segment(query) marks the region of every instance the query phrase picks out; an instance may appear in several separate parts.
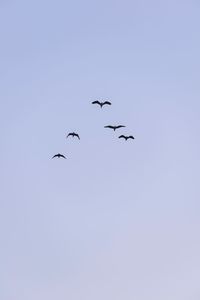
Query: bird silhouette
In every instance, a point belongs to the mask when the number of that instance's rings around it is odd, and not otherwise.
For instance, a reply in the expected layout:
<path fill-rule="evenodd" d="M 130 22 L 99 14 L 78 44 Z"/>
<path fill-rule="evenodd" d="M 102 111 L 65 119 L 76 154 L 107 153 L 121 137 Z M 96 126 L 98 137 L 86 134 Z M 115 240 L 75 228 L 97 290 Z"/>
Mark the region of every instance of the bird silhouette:
<path fill-rule="evenodd" d="M 108 126 L 104 126 L 104 128 L 109 128 L 114 130 L 115 131 L 117 129 L 119 129 L 123 127 L 127 127 L 123 125 L 114 126 L 110 125 L 106 125 Z"/>
<path fill-rule="evenodd" d="M 68 134 L 67 137 L 68 139 L 69 136 L 76 137 L 80 140 L 80 138 L 78 134 L 74 132 L 72 132 Z"/>
<path fill-rule="evenodd" d="M 120 136 L 119 137 L 119 138 L 123 138 L 127 141 L 129 139 L 136 139 L 132 136 L 128 136 L 122 135 Z"/>
<path fill-rule="evenodd" d="M 67 158 L 63 155 L 59 153 L 55 155 L 52 157 L 52 159 L 56 157 L 58 158 L 62 158 L 66 159 Z"/>
<path fill-rule="evenodd" d="M 103 102 L 97 101 L 93 101 L 92 104 L 98 104 L 101 108 L 105 105 L 112 105 L 112 103 L 108 101 Z"/>

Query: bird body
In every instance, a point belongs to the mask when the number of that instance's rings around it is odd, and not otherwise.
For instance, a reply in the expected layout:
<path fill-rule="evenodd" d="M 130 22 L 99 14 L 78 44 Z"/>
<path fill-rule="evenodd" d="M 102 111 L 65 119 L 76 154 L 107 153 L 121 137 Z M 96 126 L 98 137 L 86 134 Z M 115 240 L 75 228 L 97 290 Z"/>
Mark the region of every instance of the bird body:
<path fill-rule="evenodd" d="M 106 125 L 108 126 L 104 126 L 104 128 L 109 128 L 114 130 L 115 131 L 117 129 L 119 129 L 127 126 L 121 125 L 114 126 L 110 125 Z"/>
<path fill-rule="evenodd" d="M 52 159 L 56 157 L 58 158 L 62 158 L 66 159 L 67 158 L 63 155 L 59 153 L 55 155 L 52 157 Z"/>
<path fill-rule="evenodd" d="M 127 141 L 129 139 L 136 139 L 132 136 L 128 136 L 122 135 L 120 136 L 119 137 L 119 138 L 123 138 Z"/>
<path fill-rule="evenodd" d="M 98 104 L 102 109 L 104 105 L 112 105 L 112 103 L 108 101 L 103 102 L 97 101 L 93 101 L 92 104 Z"/>
<path fill-rule="evenodd" d="M 76 137 L 80 140 L 80 138 L 78 134 L 74 132 L 70 133 L 67 135 L 67 139 L 69 136 Z"/>

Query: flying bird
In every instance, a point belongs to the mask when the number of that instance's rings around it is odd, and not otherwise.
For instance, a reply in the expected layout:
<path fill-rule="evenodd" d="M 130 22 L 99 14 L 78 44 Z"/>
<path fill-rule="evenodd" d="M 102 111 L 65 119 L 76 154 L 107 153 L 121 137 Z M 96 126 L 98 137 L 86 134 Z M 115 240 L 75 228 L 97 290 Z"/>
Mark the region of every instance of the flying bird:
<path fill-rule="evenodd" d="M 112 103 L 108 101 L 103 102 L 97 101 L 93 101 L 92 104 L 98 104 L 101 108 L 105 105 L 112 105 Z"/>
<path fill-rule="evenodd" d="M 67 138 L 70 136 L 74 137 L 72 138 L 77 137 L 80 141 L 80 138 L 78 134 L 74 132 L 70 133 L 67 135 Z"/>
<path fill-rule="evenodd" d="M 67 158 L 63 155 L 59 153 L 55 155 L 52 157 L 52 159 L 56 157 L 58 158 L 62 158 L 66 159 Z"/>
<path fill-rule="evenodd" d="M 109 128 L 114 130 L 115 131 L 117 129 L 119 129 L 123 127 L 127 127 L 123 125 L 114 126 L 110 125 L 106 125 L 108 126 L 104 126 L 104 128 Z"/>
<path fill-rule="evenodd" d="M 123 138 L 127 141 L 129 139 L 136 139 L 132 136 L 128 136 L 122 135 L 120 136 L 119 137 L 119 138 Z"/>

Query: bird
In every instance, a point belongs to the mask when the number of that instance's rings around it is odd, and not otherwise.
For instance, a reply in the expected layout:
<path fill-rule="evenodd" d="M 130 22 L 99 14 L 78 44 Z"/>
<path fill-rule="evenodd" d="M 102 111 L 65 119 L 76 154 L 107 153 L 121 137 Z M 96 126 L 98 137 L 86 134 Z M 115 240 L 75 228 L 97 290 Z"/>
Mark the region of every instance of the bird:
<path fill-rule="evenodd" d="M 136 139 L 132 136 L 128 136 L 122 135 L 118 137 L 120 138 L 118 139 L 123 138 L 127 141 L 129 139 Z"/>
<path fill-rule="evenodd" d="M 112 103 L 108 101 L 103 102 L 97 101 L 93 101 L 92 104 L 98 104 L 101 108 L 105 105 L 112 105 Z"/>
<path fill-rule="evenodd" d="M 67 158 L 63 155 L 59 153 L 55 155 L 52 157 L 52 159 L 56 157 L 58 158 L 62 158 L 66 159 Z"/>
<path fill-rule="evenodd" d="M 123 127 L 127 127 L 123 125 L 114 126 L 110 125 L 106 125 L 108 126 L 104 126 L 104 128 L 109 128 L 114 130 L 115 132 L 115 130 Z"/>
<path fill-rule="evenodd" d="M 68 139 L 69 136 L 76 137 L 80 140 L 80 138 L 78 134 L 74 132 L 72 132 L 68 134 L 67 137 Z"/>

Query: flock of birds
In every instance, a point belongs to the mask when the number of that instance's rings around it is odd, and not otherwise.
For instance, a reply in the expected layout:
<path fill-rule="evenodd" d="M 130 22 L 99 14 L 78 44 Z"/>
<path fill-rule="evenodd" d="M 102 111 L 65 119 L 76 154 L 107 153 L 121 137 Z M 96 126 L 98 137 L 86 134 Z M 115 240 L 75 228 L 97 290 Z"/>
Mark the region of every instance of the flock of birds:
<path fill-rule="evenodd" d="M 100 106 L 101 108 L 101 109 L 106 105 L 107 105 L 111 106 L 112 104 L 111 102 L 107 101 L 102 102 L 98 101 L 93 101 L 92 104 L 95 105 L 95 104 Z M 126 127 L 127 126 L 121 125 L 106 125 L 108 126 L 104 126 L 104 128 L 108 128 L 113 130 L 116 131 L 118 129 Z M 67 136 L 66 138 L 70 137 L 70 136 L 74 138 L 75 137 L 79 139 L 80 141 L 80 137 L 79 134 L 74 132 L 70 132 Z M 132 140 L 136 139 L 131 135 L 129 136 L 121 135 L 117 138 L 122 139 L 124 139 L 126 141 L 130 139 L 134 139 Z M 52 159 L 55 158 L 62 158 L 66 159 L 66 157 L 62 154 L 58 153 L 53 156 Z"/>

